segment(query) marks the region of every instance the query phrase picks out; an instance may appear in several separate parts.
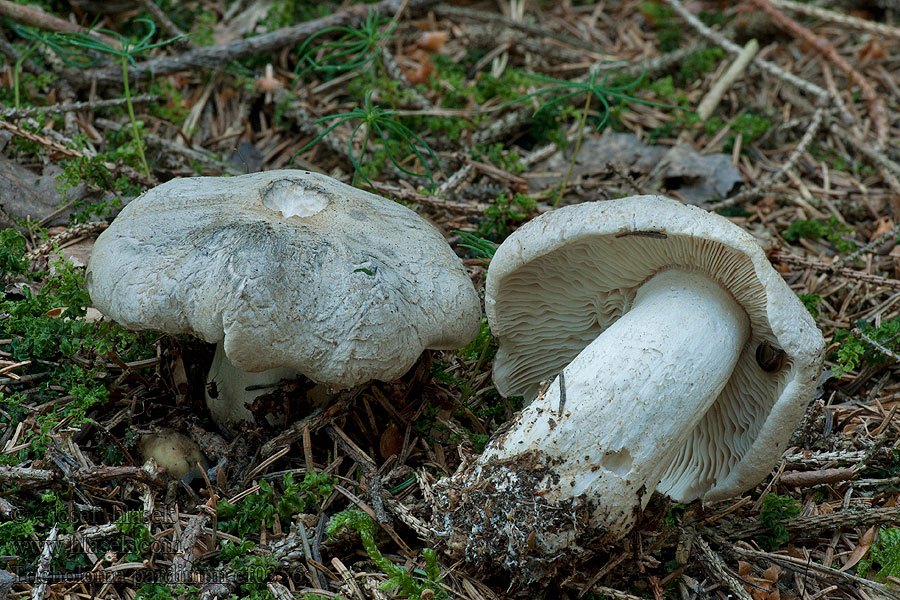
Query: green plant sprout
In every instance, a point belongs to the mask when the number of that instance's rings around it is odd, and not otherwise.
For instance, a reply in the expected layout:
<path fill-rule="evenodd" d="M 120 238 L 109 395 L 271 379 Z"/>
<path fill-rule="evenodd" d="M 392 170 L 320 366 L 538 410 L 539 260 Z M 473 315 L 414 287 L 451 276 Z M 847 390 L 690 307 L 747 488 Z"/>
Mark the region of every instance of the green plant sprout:
<path fill-rule="evenodd" d="M 392 591 L 399 588 L 403 594 L 412 600 L 420 600 L 427 589 L 431 592 L 427 597 L 443 600 L 449 597 L 440 582 L 440 571 L 435 550 L 427 548 L 422 551 L 426 564 L 424 571 L 414 570 L 416 577 L 401 566 L 396 565 L 382 555 L 375 542 L 376 526 L 374 520 L 361 510 L 351 509 L 334 514 L 326 532 L 331 537 L 343 527 L 350 527 L 358 533 L 367 554 L 372 562 L 388 575 L 388 579 L 378 587 L 385 591 Z"/>
<path fill-rule="evenodd" d="M 557 107 L 571 98 L 585 93 L 586 98 L 580 114 L 578 134 L 572 158 L 559 194 L 552 207 L 557 207 L 564 194 L 573 171 L 583 137 L 583 133 L 588 114 L 594 97 L 603 108 L 597 130 L 602 129 L 609 119 L 611 109 L 610 100 L 622 100 L 660 107 L 672 108 L 676 107 L 638 98 L 626 93 L 640 85 L 644 78 L 644 73 L 631 81 L 621 84 L 608 84 L 608 80 L 613 71 L 607 72 L 599 83 L 597 79 L 599 73 L 595 70 L 586 82 L 564 80 L 528 72 L 527 76 L 552 85 L 546 88 L 527 94 L 509 103 L 510 104 L 526 101 L 537 97 L 565 92 L 538 107 L 534 114 L 536 115 L 553 107 Z"/>
<path fill-rule="evenodd" d="M 24 52 L 23 52 L 15 62 L 13 70 L 14 103 L 15 110 L 17 110 L 21 107 L 20 100 L 20 71 L 25 60 L 38 48 L 38 44 L 34 43 Z"/>
<path fill-rule="evenodd" d="M 308 38 L 300 47 L 298 51 L 301 58 L 295 70 L 301 77 L 312 69 L 326 73 L 345 72 L 363 68 L 375 61 L 383 75 L 387 76 L 380 58 L 379 45 L 383 40 L 390 39 L 397 23 L 392 19 L 380 19 L 371 9 L 366 19 L 358 28 L 342 26 L 326 28 L 318 31 Z M 343 34 L 337 41 L 331 42 L 312 48 L 311 43 L 322 35 Z M 313 56 L 324 50 L 328 54 L 318 59 Z M 308 65 L 304 70 L 298 71 L 304 63 Z"/>
<path fill-rule="evenodd" d="M 494 243 L 467 232 L 455 230 L 453 232 L 460 236 L 461 240 L 459 246 L 470 249 L 475 258 L 479 259 L 486 265 L 488 265 L 496 252 L 497 247 Z"/>
<path fill-rule="evenodd" d="M 135 144 L 137 148 L 144 173 L 149 177 L 150 171 L 144 152 L 138 124 L 135 115 L 130 88 L 128 70 L 129 65 L 136 66 L 135 56 L 177 40 L 181 36 L 154 43 L 150 42 L 156 32 L 156 26 L 152 20 L 145 18 L 138 18 L 135 22 L 147 24 L 148 33 L 137 42 L 111 30 L 101 29 L 97 31 L 113 38 L 120 42 L 121 48 L 116 48 L 102 41 L 83 33 L 64 33 L 58 34 L 72 46 L 95 51 L 111 55 L 119 60 L 122 72 L 125 98 Z"/>
<path fill-rule="evenodd" d="M 351 133 L 348 143 L 349 158 L 354 168 L 353 184 L 355 185 L 360 174 L 371 187 L 372 183 L 362 170 L 361 162 L 373 138 L 380 140 L 388 157 L 397 169 L 408 175 L 419 177 L 427 177 L 433 184 L 433 173 L 426 159 L 426 154 L 440 167 L 439 159 L 427 143 L 410 129 L 394 118 L 398 111 L 379 107 L 372 101 L 372 90 L 366 93 L 363 108 L 356 107 L 352 111 L 318 118 L 315 123 L 331 122 L 330 126 L 292 156 L 292 160 L 313 146 L 338 126 L 346 123 L 357 122 Z M 397 142 L 411 150 L 424 168 L 424 173 L 413 171 L 402 166 L 397 159 L 392 144 Z M 354 149 L 354 143 L 360 131 L 364 126 L 365 130 L 359 154 Z"/>
<path fill-rule="evenodd" d="M 21 107 L 20 98 L 20 75 L 24 63 L 42 44 L 51 48 L 65 61 L 70 63 L 74 61 L 74 57 L 64 46 L 64 41 L 60 33 L 52 32 L 47 32 L 37 29 L 23 26 L 13 23 L 9 23 L 10 28 L 14 31 L 16 35 L 24 40 L 28 40 L 33 42 L 19 57 L 14 63 L 13 74 L 14 105 L 17 110 Z"/>

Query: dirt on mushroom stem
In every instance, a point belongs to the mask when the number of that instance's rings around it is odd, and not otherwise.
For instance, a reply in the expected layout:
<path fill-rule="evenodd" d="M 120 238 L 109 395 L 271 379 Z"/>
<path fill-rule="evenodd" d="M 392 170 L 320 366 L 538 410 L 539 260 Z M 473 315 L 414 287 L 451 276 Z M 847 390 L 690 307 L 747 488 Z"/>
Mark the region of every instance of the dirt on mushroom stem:
<path fill-rule="evenodd" d="M 596 556 L 606 553 L 617 535 L 591 523 L 591 516 L 599 507 L 587 494 L 555 501 L 546 500 L 540 490 L 559 483 L 558 468 L 561 461 L 538 450 L 531 450 L 510 459 L 491 459 L 485 463 L 469 465 L 454 477 L 442 480 L 436 486 L 431 525 L 437 534 L 444 551 L 455 560 L 462 560 L 479 569 L 487 571 L 498 566 L 508 571 L 515 587 L 547 581 Z M 641 518 L 640 501 L 631 507 L 633 521 Z M 560 538 L 579 541 L 567 542 L 561 550 Z M 643 486 L 638 492 L 641 497 L 648 492 Z"/>

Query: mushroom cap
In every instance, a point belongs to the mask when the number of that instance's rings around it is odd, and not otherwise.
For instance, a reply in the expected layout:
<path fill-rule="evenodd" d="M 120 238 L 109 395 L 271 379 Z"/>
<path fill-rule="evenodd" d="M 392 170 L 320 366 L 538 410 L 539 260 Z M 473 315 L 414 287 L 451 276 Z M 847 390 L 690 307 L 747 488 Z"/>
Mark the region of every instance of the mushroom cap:
<path fill-rule="evenodd" d="M 189 333 L 211 343 L 223 343 L 227 357 L 238 370 L 256 372 L 282 367 L 291 368 L 317 382 L 347 388 L 374 379 L 393 380 L 410 368 L 425 348 L 452 349 L 467 344 L 479 331 L 481 309 L 478 297 L 461 261 L 434 227 L 401 204 L 344 184 L 326 176 L 299 170 L 278 170 L 233 177 L 200 177 L 173 180 L 150 190 L 128 204 L 96 242 L 87 272 L 87 285 L 94 305 L 108 316 L 131 329 L 155 329 L 174 334 Z"/>
<path fill-rule="evenodd" d="M 202 470 L 206 470 L 208 466 L 207 460 L 199 445 L 187 436 L 172 429 L 164 428 L 157 432 L 143 435 L 139 444 L 139 450 L 144 460 L 154 458 L 159 467 L 165 468 L 170 476 L 177 479 L 181 479 L 188 483 L 196 477 L 202 477 Z"/>
<path fill-rule="evenodd" d="M 747 490 L 764 478 L 779 457 L 816 387 L 823 362 L 824 341 L 811 315 L 772 266 L 752 236 L 723 217 L 661 196 L 639 196 L 570 206 L 542 215 L 521 227 L 502 244 L 491 261 L 486 284 L 486 313 L 493 332 L 500 341 L 493 367 L 494 382 L 501 394 L 535 395 L 541 381 L 554 376 L 628 309 L 639 286 L 661 270 L 676 268 L 704 272 L 732 294 L 748 315 L 751 331 L 731 377 L 719 397 L 680 449 L 672 448 L 674 458 L 657 489 L 680 501 L 723 499 Z"/>

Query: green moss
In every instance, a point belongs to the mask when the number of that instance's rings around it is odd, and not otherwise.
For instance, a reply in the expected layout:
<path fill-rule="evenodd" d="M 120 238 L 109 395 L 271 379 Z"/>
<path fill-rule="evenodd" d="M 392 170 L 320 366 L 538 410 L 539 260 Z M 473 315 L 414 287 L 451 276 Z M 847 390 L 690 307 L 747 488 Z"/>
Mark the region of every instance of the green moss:
<path fill-rule="evenodd" d="M 725 58 L 725 53 L 720 47 L 714 47 L 699 50 L 689 55 L 682 63 L 680 69 L 680 74 L 683 82 L 688 85 L 703 75 L 715 69 L 719 61 Z"/>
<path fill-rule="evenodd" d="M 883 364 L 887 359 L 882 352 L 876 349 L 863 340 L 856 337 L 848 330 L 837 330 L 832 341 L 841 345 L 828 357 L 835 362 L 835 369 L 839 375 L 855 370 L 864 365 L 874 365 Z M 858 321 L 857 326 L 866 336 L 892 351 L 900 351 L 900 318 L 882 321 L 878 328 L 864 320 Z"/>
<path fill-rule="evenodd" d="M 677 49 L 682 41 L 682 24 L 677 18 L 672 8 L 660 2 L 652 1 L 645 1 L 638 4 L 638 9 L 644 16 L 653 28 L 659 43 L 659 49 L 663 52 L 669 52 Z"/>
<path fill-rule="evenodd" d="M 807 309 L 816 320 L 819 316 L 819 309 L 818 307 L 821 302 L 821 297 L 816 294 L 800 294 L 798 297 Z"/>
<path fill-rule="evenodd" d="M 483 222 L 478 225 L 477 236 L 496 242 L 501 242 L 510 234 L 512 226 L 525 221 L 536 207 L 536 200 L 524 194 L 517 193 L 511 197 L 505 194 L 498 195 L 494 202 L 485 211 Z"/>
<path fill-rule="evenodd" d="M 422 596 L 439 600 L 447 600 L 449 596 L 441 584 L 440 571 L 435 551 L 429 548 L 423 549 L 422 554 L 425 560 L 424 569 L 415 569 L 411 572 L 387 559 L 381 552 L 375 541 L 376 527 L 375 522 L 365 513 L 356 509 L 339 512 L 333 516 L 326 531 L 330 537 L 341 529 L 348 527 L 356 531 L 370 560 L 389 577 L 378 588 L 389 593 L 397 591 L 410 600 L 421 600 Z"/>
<path fill-rule="evenodd" d="M 757 541 L 770 550 L 775 550 L 790 539 L 784 522 L 799 515 L 801 510 L 800 502 L 790 497 L 773 494 L 768 494 L 763 497 L 760 513 L 760 522 L 770 531 L 766 536 L 757 536 Z"/>
<path fill-rule="evenodd" d="M 842 234 L 855 232 L 851 227 L 841 224 L 835 216 L 831 216 L 827 221 L 815 220 L 796 220 L 791 223 L 783 235 L 784 239 L 789 242 L 794 242 L 801 238 L 817 241 L 823 238 L 832 244 L 836 251 L 842 253 L 853 252 L 856 248 L 856 243 L 852 240 L 845 239 Z"/>

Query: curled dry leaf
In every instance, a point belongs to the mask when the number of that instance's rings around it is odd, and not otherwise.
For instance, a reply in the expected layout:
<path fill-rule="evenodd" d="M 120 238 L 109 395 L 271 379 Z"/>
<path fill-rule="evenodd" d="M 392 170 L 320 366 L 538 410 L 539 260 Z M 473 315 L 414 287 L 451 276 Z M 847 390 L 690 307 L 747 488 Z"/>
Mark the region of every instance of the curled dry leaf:
<path fill-rule="evenodd" d="M 447 32 L 439 31 L 427 31 L 429 32 L 424 32 L 416 43 L 418 47 L 433 53 L 440 50 L 449 38 L 449 34 Z"/>
<path fill-rule="evenodd" d="M 858 542 L 844 564 L 840 569 L 840 571 L 847 571 L 856 565 L 866 554 L 874 541 L 876 527 L 872 526 L 861 536 Z"/>

